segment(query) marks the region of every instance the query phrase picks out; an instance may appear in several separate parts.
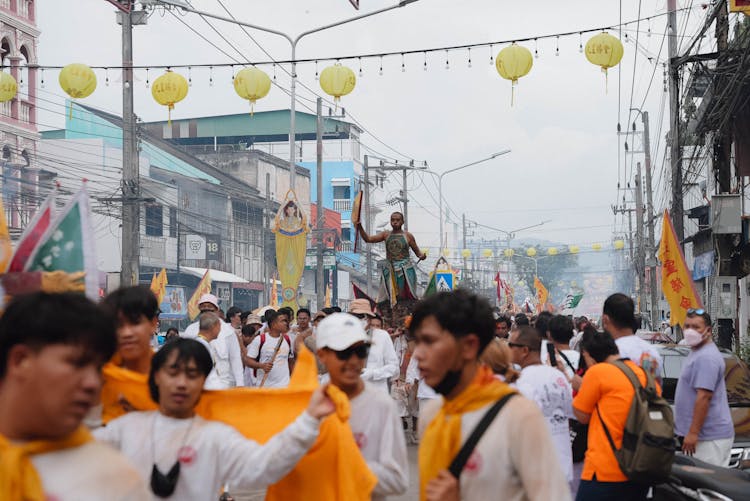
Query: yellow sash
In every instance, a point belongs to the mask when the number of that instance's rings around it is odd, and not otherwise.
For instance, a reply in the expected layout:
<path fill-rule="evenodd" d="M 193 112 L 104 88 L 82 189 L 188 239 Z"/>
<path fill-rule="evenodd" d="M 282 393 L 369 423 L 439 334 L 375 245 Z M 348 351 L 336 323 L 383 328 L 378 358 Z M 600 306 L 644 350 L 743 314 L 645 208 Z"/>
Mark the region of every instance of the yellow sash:
<path fill-rule="evenodd" d="M 425 500 L 425 489 L 428 482 L 436 477 L 440 471 L 447 469 L 459 450 L 462 443 L 461 436 L 461 419 L 463 414 L 479 409 L 500 399 L 505 395 L 514 391 L 508 385 L 497 380 L 488 367 L 480 366 L 472 383 L 453 400 L 445 400 L 439 412 L 427 427 L 421 441 L 419 450 L 420 490 L 420 499 Z"/>
<path fill-rule="evenodd" d="M 0 499 L 7 500 L 42 501 L 46 500 L 41 479 L 29 456 L 80 446 L 94 439 L 85 427 L 80 427 L 67 437 L 60 440 L 52 441 L 39 440 L 18 444 L 13 443 L 0 434 Z"/>

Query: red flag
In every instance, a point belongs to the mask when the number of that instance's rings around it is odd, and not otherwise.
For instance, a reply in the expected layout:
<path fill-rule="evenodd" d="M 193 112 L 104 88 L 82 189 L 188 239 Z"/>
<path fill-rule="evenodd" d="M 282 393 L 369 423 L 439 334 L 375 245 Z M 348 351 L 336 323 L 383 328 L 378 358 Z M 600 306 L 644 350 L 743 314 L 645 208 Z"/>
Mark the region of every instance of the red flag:
<path fill-rule="evenodd" d="M 502 296 L 503 282 L 498 271 L 496 274 L 495 278 L 496 284 L 496 291 L 497 299 L 498 301 L 502 301 Z"/>
<path fill-rule="evenodd" d="M 47 197 L 47 198 L 35 215 L 33 219 L 26 228 L 18 243 L 14 254 L 7 271 L 10 272 L 22 272 L 30 256 L 34 252 L 42 237 L 49 228 L 55 203 L 55 191 Z"/>
<path fill-rule="evenodd" d="M 371 298 L 366 292 L 356 285 L 356 283 L 352 282 L 352 286 L 355 299 L 367 299 L 370 304 L 371 309 L 374 311 L 376 310 L 376 301 Z"/>

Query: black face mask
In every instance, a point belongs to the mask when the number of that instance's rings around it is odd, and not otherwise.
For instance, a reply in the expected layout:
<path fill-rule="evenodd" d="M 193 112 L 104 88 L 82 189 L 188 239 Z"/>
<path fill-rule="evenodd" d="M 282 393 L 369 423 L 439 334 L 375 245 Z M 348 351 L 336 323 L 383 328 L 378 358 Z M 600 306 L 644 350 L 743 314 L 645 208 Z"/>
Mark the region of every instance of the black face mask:
<path fill-rule="evenodd" d="M 150 484 L 152 492 L 157 496 L 162 498 L 166 498 L 172 495 L 176 487 L 180 471 L 180 464 L 178 460 L 175 463 L 166 475 L 161 472 L 155 464 L 153 465 Z"/>
<path fill-rule="evenodd" d="M 461 370 L 456 371 L 452 370 L 448 370 L 443 378 L 434 388 L 433 386 L 434 391 L 441 395 L 446 396 L 459 384 L 462 372 Z"/>

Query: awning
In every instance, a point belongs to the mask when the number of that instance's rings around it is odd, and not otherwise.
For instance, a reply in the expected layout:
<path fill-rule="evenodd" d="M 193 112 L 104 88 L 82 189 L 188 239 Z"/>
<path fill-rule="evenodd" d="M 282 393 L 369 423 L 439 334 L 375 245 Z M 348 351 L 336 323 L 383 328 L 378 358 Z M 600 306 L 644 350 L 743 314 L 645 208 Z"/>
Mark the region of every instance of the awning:
<path fill-rule="evenodd" d="M 249 283 L 249 281 L 234 274 L 213 269 L 210 269 L 210 277 L 213 282 L 234 283 Z M 179 271 L 201 278 L 203 277 L 207 270 L 206 268 L 197 268 L 182 266 Z"/>

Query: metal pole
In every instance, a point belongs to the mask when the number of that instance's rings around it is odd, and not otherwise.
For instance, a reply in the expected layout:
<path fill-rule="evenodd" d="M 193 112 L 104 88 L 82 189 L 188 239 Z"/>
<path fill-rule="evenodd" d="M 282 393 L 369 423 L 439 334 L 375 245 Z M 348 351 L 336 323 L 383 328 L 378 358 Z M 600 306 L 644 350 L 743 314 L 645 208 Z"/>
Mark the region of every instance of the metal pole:
<path fill-rule="evenodd" d="M 677 35 L 676 0 L 668 0 L 668 11 L 669 35 L 668 39 L 669 61 L 669 86 L 670 108 L 670 149 L 672 180 L 672 203 L 671 214 L 676 235 L 681 247 L 684 239 L 684 217 L 682 185 L 682 164 L 679 127 L 680 123 L 680 101 L 678 81 L 678 67 L 675 61 L 677 54 Z"/>
<path fill-rule="evenodd" d="M 317 231 L 317 251 L 316 274 L 317 310 L 321 309 L 325 302 L 325 289 L 323 285 L 324 277 L 324 272 L 323 251 L 324 247 L 323 228 L 324 215 L 323 196 L 323 145 L 322 141 L 323 131 L 322 104 L 322 98 L 317 97 L 317 158 L 316 173 L 317 219 L 316 225 Z"/>
<path fill-rule="evenodd" d="M 365 191 L 364 195 L 365 201 L 365 215 L 366 219 L 365 224 L 365 230 L 369 236 L 371 229 L 370 191 L 369 174 L 368 155 L 364 155 L 364 175 Z M 367 294 L 371 296 L 372 276 L 372 256 L 371 245 L 367 245 L 366 258 L 366 267 L 367 279 L 366 283 L 367 289 Z"/>
<path fill-rule="evenodd" d="M 650 130 L 649 125 L 648 112 L 642 112 L 641 114 L 644 130 L 644 142 L 646 194 L 647 202 L 647 223 L 648 233 L 647 262 L 649 266 L 649 281 L 651 324 L 653 330 L 658 327 L 658 296 L 656 274 L 655 226 L 653 200 L 652 187 L 652 170 L 650 144 Z"/>
<path fill-rule="evenodd" d="M 408 230 L 408 207 L 407 184 L 407 169 L 405 166 L 402 172 L 402 185 L 403 193 L 402 197 L 403 203 L 404 230 Z"/>
<path fill-rule="evenodd" d="M 122 67 L 123 115 L 123 153 L 122 188 L 123 199 L 122 204 L 122 253 L 121 286 L 137 285 L 139 281 L 140 213 L 139 200 L 140 192 L 138 158 L 136 144 L 132 68 L 132 21 L 131 12 L 119 12 L 122 22 Z"/>
<path fill-rule="evenodd" d="M 439 174 L 438 178 L 439 196 L 439 226 L 440 238 L 439 250 L 438 252 L 441 256 L 444 248 L 443 239 L 443 205 L 442 184 L 442 180 L 443 176 Z"/>
<path fill-rule="evenodd" d="M 266 196 L 264 224 L 262 229 L 263 251 L 264 283 L 264 287 L 263 291 L 265 304 L 271 304 L 270 291 L 271 291 L 270 276 L 268 245 L 268 233 L 270 226 L 271 202 L 270 173 L 266 173 L 265 184 L 266 182 Z"/>
<path fill-rule="evenodd" d="M 641 168 L 641 163 L 638 161 L 635 181 L 636 189 L 635 197 L 636 209 L 636 229 L 637 251 L 637 259 L 636 268 L 638 275 L 639 311 L 642 313 L 645 309 L 647 301 L 645 287 L 645 257 L 643 227 L 643 206 Z"/>
<path fill-rule="evenodd" d="M 289 186 L 291 190 L 295 190 L 296 162 L 296 154 L 295 150 L 296 146 L 296 81 L 297 77 L 296 70 L 296 40 L 292 43 L 291 60 L 292 58 L 291 68 L 291 83 L 290 94 L 291 98 L 290 111 L 290 121 L 289 144 L 290 151 L 289 156 L 290 182 Z"/>
<path fill-rule="evenodd" d="M 466 241 L 467 235 L 466 218 L 465 213 L 462 216 L 462 226 L 463 240 L 462 245 L 462 253 L 463 255 L 463 250 L 467 248 L 467 243 Z M 467 272 L 466 267 L 467 269 L 467 258 L 463 256 L 463 271 L 462 273 L 466 274 Z M 464 277 L 465 280 L 468 277 Z"/>

